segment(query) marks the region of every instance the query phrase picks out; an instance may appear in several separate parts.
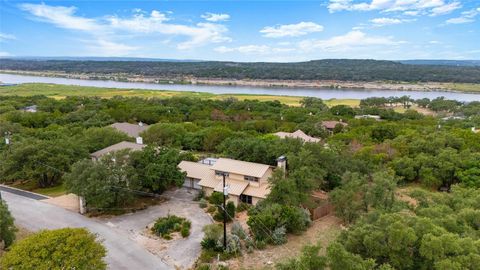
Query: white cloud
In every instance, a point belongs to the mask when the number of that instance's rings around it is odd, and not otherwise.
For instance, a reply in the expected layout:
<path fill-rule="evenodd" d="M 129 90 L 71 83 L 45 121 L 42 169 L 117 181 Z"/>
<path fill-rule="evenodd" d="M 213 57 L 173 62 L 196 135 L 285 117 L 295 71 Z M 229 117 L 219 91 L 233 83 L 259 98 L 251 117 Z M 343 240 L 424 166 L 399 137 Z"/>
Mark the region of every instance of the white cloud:
<path fill-rule="evenodd" d="M 436 7 L 431 10 L 431 12 L 430 16 L 435 16 L 442 15 L 450 13 L 455 10 L 460 8 L 463 6 L 458 2 L 453 2 L 448 4 L 447 4 Z"/>
<path fill-rule="evenodd" d="M 230 15 L 228 14 L 220 14 L 210 13 L 208 12 L 200 16 L 202 17 L 202 18 L 208 21 L 214 22 L 225 21 L 229 20 L 230 19 Z"/>
<path fill-rule="evenodd" d="M 332 52 L 339 51 L 345 51 L 368 47 L 377 46 L 385 46 L 398 45 L 404 43 L 403 41 L 395 41 L 392 37 L 386 36 L 370 36 L 363 32 L 357 30 L 353 30 L 344 35 L 336 36 L 328 39 L 318 40 L 307 40 L 300 42 L 299 47 L 300 48 L 305 51 L 319 50 Z"/>
<path fill-rule="evenodd" d="M 91 31 L 98 30 L 99 26 L 94 19 L 87 18 L 76 16 L 74 15 L 76 11 L 76 7 L 53 6 L 49 6 L 44 4 L 21 4 L 20 7 L 22 10 L 27 11 L 33 15 L 38 20 L 54 24 L 58 27 L 66 29 L 78 30 L 87 31 Z"/>
<path fill-rule="evenodd" d="M 446 20 L 446 23 L 449 24 L 460 24 L 473 22 L 475 21 L 475 17 L 480 14 L 480 6 L 479 8 L 473 9 L 466 11 L 462 12 L 460 17 L 453 18 Z"/>
<path fill-rule="evenodd" d="M 268 54 L 281 53 L 294 51 L 296 49 L 290 48 L 282 48 L 272 47 L 265 45 L 243 45 L 245 46 L 231 47 L 221 46 L 214 49 L 216 52 L 223 53 L 227 53 L 236 52 L 244 54 Z"/>
<path fill-rule="evenodd" d="M 461 7 L 460 2 L 455 0 L 451 1 L 447 0 L 372 0 L 361 2 L 360 3 L 352 0 L 330 0 L 328 7 L 330 13 L 341 11 L 366 11 L 377 10 L 385 12 L 402 12 L 406 15 L 415 16 L 421 14 L 429 14 L 433 16 L 447 14 Z"/>
<path fill-rule="evenodd" d="M 401 19 L 395 18 L 390 18 L 383 17 L 379 18 L 375 18 L 370 20 L 371 23 L 375 26 L 379 27 L 389 25 L 402 24 L 402 23 L 414 21 L 414 20 Z"/>
<path fill-rule="evenodd" d="M 86 43 L 86 47 L 91 51 L 91 53 L 100 55 L 105 56 L 110 56 L 127 55 L 131 52 L 140 48 L 131 46 L 102 39 L 98 39 L 96 40 L 85 40 L 82 42 Z"/>
<path fill-rule="evenodd" d="M 17 38 L 13 35 L 11 34 L 1 33 L 0 31 L 0 42 L 10 40 L 14 40 Z"/>
<path fill-rule="evenodd" d="M 170 23 L 170 19 L 166 14 L 154 9 L 149 13 L 143 10 L 135 9 L 130 17 L 120 17 L 116 15 L 108 15 L 101 18 L 89 18 L 76 15 L 77 7 L 51 6 L 43 4 L 24 4 L 20 5 L 21 9 L 26 11 L 33 15 L 33 19 L 52 24 L 60 28 L 81 31 L 93 36 L 93 42 L 97 42 L 95 46 L 90 44 L 91 47 L 105 48 L 122 55 L 141 48 L 123 44 L 115 40 L 121 38 L 124 34 L 138 36 L 143 36 L 155 34 L 162 35 L 157 37 L 159 43 L 166 39 L 166 37 L 179 37 L 183 39 L 177 43 L 177 49 L 189 49 L 211 43 L 229 42 L 231 39 L 225 35 L 228 31 L 227 27 L 221 24 L 211 23 L 198 23 L 194 25 L 189 25 Z"/>
<path fill-rule="evenodd" d="M 296 24 L 291 24 L 272 26 L 267 26 L 260 30 L 264 37 L 274 38 L 287 37 L 295 37 L 304 35 L 315 32 L 321 32 L 325 28 L 321 25 L 311 22 L 301 22 Z"/>
<path fill-rule="evenodd" d="M 4 51 L 0 51 L 0 57 L 8 57 L 13 55 L 9 53 Z"/>

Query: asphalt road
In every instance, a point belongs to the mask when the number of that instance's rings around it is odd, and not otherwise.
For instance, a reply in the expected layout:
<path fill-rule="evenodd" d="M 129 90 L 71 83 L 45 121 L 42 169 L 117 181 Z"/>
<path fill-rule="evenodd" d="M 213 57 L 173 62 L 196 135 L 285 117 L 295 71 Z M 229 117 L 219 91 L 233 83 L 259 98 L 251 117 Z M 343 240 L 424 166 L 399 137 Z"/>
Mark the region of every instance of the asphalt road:
<path fill-rule="evenodd" d="M 36 200 L 39 200 L 48 199 L 49 197 L 34 193 L 25 191 L 18 189 L 9 187 L 2 185 L 0 185 L 0 191 L 3 191 L 19 195 Z"/>
<path fill-rule="evenodd" d="M 96 233 L 108 251 L 106 261 L 110 269 L 117 270 L 130 269 L 135 270 L 174 269 L 172 266 L 168 265 L 158 257 L 150 253 L 130 238 L 128 234 L 123 230 L 111 227 L 96 220 L 89 219 L 79 214 L 71 212 L 59 207 L 45 203 L 41 201 L 16 194 L 10 192 L 2 189 L 2 197 L 7 203 L 14 217 L 17 224 L 29 230 L 34 231 L 45 229 L 55 229 L 67 227 L 83 227 L 94 233 Z"/>

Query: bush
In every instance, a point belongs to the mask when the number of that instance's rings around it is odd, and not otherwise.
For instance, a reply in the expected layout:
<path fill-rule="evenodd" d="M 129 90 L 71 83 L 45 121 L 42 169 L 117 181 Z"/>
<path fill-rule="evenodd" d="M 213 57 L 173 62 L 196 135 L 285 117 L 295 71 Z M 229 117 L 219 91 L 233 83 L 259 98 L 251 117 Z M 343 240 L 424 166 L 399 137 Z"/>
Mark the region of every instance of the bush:
<path fill-rule="evenodd" d="M 207 212 L 211 214 L 212 213 L 214 213 L 217 209 L 218 208 L 212 205 L 207 208 Z"/>
<path fill-rule="evenodd" d="M 0 245 L 3 241 L 4 247 L 4 248 L 8 248 L 13 242 L 15 239 L 15 235 L 16 229 L 14 225 L 14 220 L 11 214 L 8 209 L 6 202 L 0 199 Z"/>
<path fill-rule="evenodd" d="M 286 234 L 286 230 L 284 226 L 282 226 L 275 229 L 272 234 L 272 238 L 273 244 L 277 245 L 281 245 L 287 242 Z"/>
<path fill-rule="evenodd" d="M 227 246 L 225 251 L 224 252 L 229 254 L 236 255 L 240 254 L 241 252 L 241 247 L 240 238 L 237 236 L 232 234 L 228 234 L 227 237 Z M 217 246 L 222 247 L 223 247 L 223 235 L 217 242 Z"/>
<path fill-rule="evenodd" d="M 239 222 L 234 222 L 232 226 L 231 232 L 232 234 L 237 236 L 241 239 L 245 240 L 247 236 L 242 226 Z"/>
<path fill-rule="evenodd" d="M 198 193 L 193 200 L 195 201 L 199 201 L 203 199 L 204 201 L 205 194 L 204 190 L 199 190 Z"/>
<path fill-rule="evenodd" d="M 184 218 L 173 215 L 168 215 L 167 217 L 163 217 L 158 219 L 157 220 L 152 228 L 152 230 L 156 235 L 160 236 L 165 239 L 169 240 L 171 238 L 170 234 L 173 232 L 180 232 L 183 238 L 189 236 L 190 232 L 191 222 Z"/>
<path fill-rule="evenodd" d="M 222 238 L 223 238 L 223 229 L 222 225 L 218 224 L 210 224 L 203 227 L 204 237 L 202 240 L 201 245 L 204 250 L 221 251 L 222 247 L 217 245 L 218 241 Z"/>
<path fill-rule="evenodd" d="M 238 205 L 236 210 L 238 211 L 236 212 L 242 212 L 246 210 L 249 210 L 252 206 L 252 205 L 242 202 L 241 201 Z"/>
<path fill-rule="evenodd" d="M 0 269 L 91 269 L 95 270 L 106 269 L 106 264 L 103 259 L 106 254 L 106 250 L 101 244 L 96 241 L 95 235 L 82 228 L 66 228 L 57 230 L 45 230 L 30 236 L 12 245 L 10 251 L 5 254 L 2 259 L 0 265 Z"/>
<path fill-rule="evenodd" d="M 202 198 L 203 199 L 200 199 L 199 203 L 199 207 L 203 209 L 207 207 L 208 205 L 206 200 Z"/>
<path fill-rule="evenodd" d="M 231 221 L 235 216 L 235 214 L 236 208 L 234 203 L 230 201 L 229 201 L 226 206 L 227 216 L 227 221 Z"/>
<path fill-rule="evenodd" d="M 208 201 L 216 206 L 222 205 L 223 203 L 224 197 L 223 193 L 219 192 L 213 192 L 209 198 L 208 197 Z"/>

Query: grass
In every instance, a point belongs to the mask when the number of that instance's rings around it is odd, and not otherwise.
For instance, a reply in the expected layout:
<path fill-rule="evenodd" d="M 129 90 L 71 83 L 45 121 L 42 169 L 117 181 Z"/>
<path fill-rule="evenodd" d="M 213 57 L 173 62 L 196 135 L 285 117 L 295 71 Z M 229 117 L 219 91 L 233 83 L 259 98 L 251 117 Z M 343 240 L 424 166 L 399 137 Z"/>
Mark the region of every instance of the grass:
<path fill-rule="evenodd" d="M 447 85 L 448 88 L 456 91 L 467 92 L 480 92 L 480 84 L 464 83 L 451 83 Z"/>
<path fill-rule="evenodd" d="M 68 96 L 77 96 L 109 98 L 116 96 L 131 97 L 154 98 L 187 97 L 194 97 L 206 99 L 223 99 L 233 97 L 242 100 L 278 101 L 289 106 L 300 106 L 300 102 L 303 97 L 295 96 L 267 95 L 233 94 L 217 94 L 196 92 L 180 91 L 153 90 L 131 89 L 106 88 L 82 86 L 35 83 L 30 83 L 26 84 L 21 84 L 13 86 L 6 86 L 0 87 L 0 96 L 9 96 L 14 95 L 23 96 L 44 95 L 56 99 L 62 99 Z M 325 101 L 328 106 L 342 105 L 354 106 L 358 106 L 360 101 L 356 99 L 332 99 Z"/>
<path fill-rule="evenodd" d="M 61 184 L 61 185 L 53 187 L 45 188 L 39 188 L 31 190 L 33 192 L 37 193 L 51 197 L 56 197 L 64 195 L 67 193 L 66 189 L 65 184 Z"/>

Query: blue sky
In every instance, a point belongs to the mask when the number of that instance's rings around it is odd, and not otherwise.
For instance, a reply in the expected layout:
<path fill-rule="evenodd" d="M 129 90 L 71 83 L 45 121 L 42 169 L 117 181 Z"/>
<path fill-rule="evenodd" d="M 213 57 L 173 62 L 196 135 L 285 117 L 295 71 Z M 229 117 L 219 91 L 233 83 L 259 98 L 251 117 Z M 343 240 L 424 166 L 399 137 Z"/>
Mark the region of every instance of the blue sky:
<path fill-rule="evenodd" d="M 299 61 L 329 58 L 363 58 L 399 60 L 404 59 L 480 59 L 480 0 L 333 0 L 311 1 L 160 1 L 38 1 L 0 0 L 0 56 L 104 56 L 245 61 Z"/>

